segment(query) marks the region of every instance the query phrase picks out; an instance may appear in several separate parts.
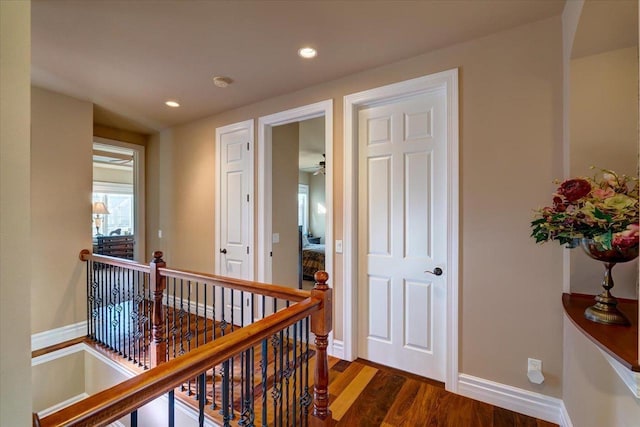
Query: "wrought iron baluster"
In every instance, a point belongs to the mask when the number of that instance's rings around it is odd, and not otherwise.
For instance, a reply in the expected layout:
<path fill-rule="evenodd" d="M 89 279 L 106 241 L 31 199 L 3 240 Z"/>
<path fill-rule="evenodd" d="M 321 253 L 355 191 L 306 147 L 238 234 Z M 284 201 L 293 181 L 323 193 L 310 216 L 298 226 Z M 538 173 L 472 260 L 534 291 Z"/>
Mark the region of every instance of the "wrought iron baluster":
<path fill-rule="evenodd" d="M 284 344 L 283 340 L 284 336 L 282 329 L 279 333 L 279 368 L 278 372 L 279 388 L 278 404 L 279 408 L 279 426 L 282 427 L 284 418 L 283 415 L 283 409 L 284 377 Z"/>
<path fill-rule="evenodd" d="M 290 351 L 291 351 L 290 344 L 290 329 L 291 328 L 287 327 L 285 335 L 285 347 L 284 345 L 285 352 L 286 368 L 284 369 L 285 393 L 285 417 L 286 425 L 289 426 L 290 424 L 290 394 L 289 385 L 291 374 Z M 287 309 L 290 305 L 289 301 L 285 301 Z"/>
<path fill-rule="evenodd" d="M 204 427 L 204 418 L 206 399 L 206 377 L 205 373 L 201 373 L 198 378 L 198 391 L 197 396 L 198 394 L 199 423 L 199 427 Z"/>
<path fill-rule="evenodd" d="M 144 348 L 146 352 L 144 369 L 149 369 L 150 358 L 149 360 L 150 353 L 149 352 L 151 344 L 152 325 L 153 313 L 153 297 L 151 288 L 150 283 L 150 275 L 145 275 L 145 288 L 147 291 L 147 301 L 146 308 L 147 314 L 145 320 L 145 332 L 144 336 L 145 342 Z"/>
<path fill-rule="evenodd" d="M 138 425 L 138 412 L 139 411 L 135 410 L 130 414 L 130 426 L 133 427 L 137 427 Z"/>
<path fill-rule="evenodd" d="M 262 426 L 267 427 L 267 376 L 268 354 L 268 347 L 267 340 L 266 338 L 262 341 L 261 352 L 261 375 L 262 397 Z M 263 311 L 264 316 L 264 303 L 262 307 Z"/>
<path fill-rule="evenodd" d="M 212 330 L 212 340 L 215 341 L 216 337 L 217 322 L 216 303 L 216 287 L 214 284 L 212 287 L 212 315 L 213 319 Z M 212 366 L 212 398 L 211 409 L 214 410 L 217 408 L 216 397 L 216 366 Z"/>
<path fill-rule="evenodd" d="M 221 380 L 222 384 L 221 396 L 222 400 L 221 408 L 221 412 L 223 416 L 223 426 L 226 427 L 230 426 L 230 415 L 229 411 L 230 407 L 229 402 L 229 360 L 225 360 L 222 365 L 222 376 Z"/>
<path fill-rule="evenodd" d="M 234 379 L 235 375 L 235 371 L 234 367 L 235 363 L 235 357 L 231 357 L 231 379 L 230 377 L 231 384 L 231 396 L 230 400 L 231 410 L 230 408 L 231 419 L 235 418 L 234 404 L 235 390 L 235 381 Z M 230 307 L 230 314 L 231 320 L 230 329 L 233 333 L 235 327 L 234 314 L 235 314 L 234 297 L 235 291 L 232 289 L 230 289 L 230 300 L 231 298 Z"/>
<path fill-rule="evenodd" d="M 172 390 L 168 392 L 168 427 L 175 427 L 175 392 L 176 391 Z"/>
<path fill-rule="evenodd" d="M 295 427 L 297 423 L 297 404 L 298 400 L 297 393 L 297 380 L 298 372 L 297 374 L 298 356 L 298 335 L 298 326 L 300 322 L 296 322 L 293 326 L 293 356 L 292 354 L 293 361 L 292 372 L 293 376 L 292 391 L 292 416 L 293 426 Z"/>

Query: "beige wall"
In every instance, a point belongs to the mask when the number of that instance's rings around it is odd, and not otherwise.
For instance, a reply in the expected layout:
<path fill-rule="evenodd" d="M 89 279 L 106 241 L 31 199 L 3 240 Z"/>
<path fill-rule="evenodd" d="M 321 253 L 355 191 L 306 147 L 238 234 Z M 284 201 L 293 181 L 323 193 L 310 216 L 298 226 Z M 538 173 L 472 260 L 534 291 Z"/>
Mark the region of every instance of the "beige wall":
<path fill-rule="evenodd" d="M 108 139 L 126 142 L 139 145 L 146 146 L 150 136 L 134 132 L 127 131 L 106 126 L 95 124 L 93 126 L 93 135 L 96 136 Z"/>
<path fill-rule="evenodd" d="M 579 427 L 601 427 L 605 426 L 626 427 L 637 427 L 640 419 L 640 400 L 636 399 L 594 344 L 565 317 L 564 324 L 564 382 L 563 400 L 574 426 Z"/>
<path fill-rule="evenodd" d="M 594 166 L 613 170 L 620 174 L 636 176 L 638 164 L 638 56 L 637 47 L 630 47 L 572 60 L 570 64 L 571 91 L 570 106 L 570 140 L 571 176 L 593 176 L 594 172 L 589 166 Z M 602 264 L 591 259 L 579 249 L 571 252 L 571 292 L 595 294 L 600 292 L 604 269 Z M 615 286 L 612 292 L 618 297 L 637 298 L 638 260 L 620 264 L 613 269 Z"/>
<path fill-rule="evenodd" d="M 79 250 L 91 247 L 92 141 L 92 104 L 35 87 L 32 90 L 31 186 L 32 232 L 32 287 L 31 302 L 32 316 L 31 333 L 37 333 L 86 320 L 86 281 L 85 264 L 78 260 Z"/>
<path fill-rule="evenodd" d="M 30 231 L 30 98 L 30 1 L 14 2 L 1 1 L 0 7 L 0 254 L 0 426 L 31 426 L 31 397 L 30 334 L 31 252 Z"/>
<path fill-rule="evenodd" d="M 297 200 L 298 188 L 298 159 L 299 123 L 293 123 L 285 125 L 272 127 L 272 233 L 279 233 L 279 243 L 273 243 L 272 272 L 272 282 L 295 288 L 298 288 L 298 272 L 299 268 Z"/>
<path fill-rule="evenodd" d="M 49 408 L 66 400 L 79 395 L 85 392 L 85 360 L 84 351 L 80 351 L 32 367 L 32 375 L 33 393 L 32 397 L 33 403 L 33 411 L 38 412 Z"/>
<path fill-rule="evenodd" d="M 167 250 L 175 260 L 175 266 L 212 272 L 213 260 L 213 203 L 201 204 L 202 209 L 190 209 L 190 199 L 208 200 L 214 198 L 213 143 L 217 127 L 328 99 L 334 99 L 334 149 L 333 164 L 343 165 L 343 97 L 348 94 L 460 66 L 460 192 L 461 204 L 460 227 L 460 372 L 555 396 L 561 395 L 562 359 L 562 309 L 560 301 L 562 286 L 562 258 L 560 249 L 552 245 L 538 246 L 529 238 L 532 209 L 546 201 L 553 188 L 552 180 L 562 174 L 562 39 L 560 18 L 556 17 L 494 35 L 422 55 L 210 117 L 165 131 L 159 136 L 171 139 L 176 151 L 172 159 L 173 181 L 162 177 L 154 185 L 156 190 L 172 187 L 174 192 L 172 221 L 168 225 L 173 240 Z M 335 289 L 335 336 L 342 339 L 342 256 L 335 257 L 335 274 L 330 280 Z M 342 199 L 343 172 L 339 165 L 334 174 L 334 227 L 336 240 L 343 236 Z M 525 369 L 528 356 L 543 359 L 547 381 L 541 386 L 534 386 L 527 381 Z M 169 207 L 160 203 L 159 211 Z"/>

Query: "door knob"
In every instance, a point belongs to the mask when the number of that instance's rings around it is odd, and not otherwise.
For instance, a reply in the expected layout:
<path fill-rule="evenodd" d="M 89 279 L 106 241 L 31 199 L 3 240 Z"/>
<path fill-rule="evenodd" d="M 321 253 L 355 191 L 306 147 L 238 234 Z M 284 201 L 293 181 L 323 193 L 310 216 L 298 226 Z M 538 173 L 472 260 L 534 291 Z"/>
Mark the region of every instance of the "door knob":
<path fill-rule="evenodd" d="M 227 252 L 226 248 L 224 249 L 220 249 L 220 253 L 225 254 L 227 254 Z"/>
<path fill-rule="evenodd" d="M 437 267 L 432 271 L 425 271 L 425 273 L 428 273 L 433 274 L 437 276 L 441 276 L 443 274 L 443 270 L 441 268 Z"/>

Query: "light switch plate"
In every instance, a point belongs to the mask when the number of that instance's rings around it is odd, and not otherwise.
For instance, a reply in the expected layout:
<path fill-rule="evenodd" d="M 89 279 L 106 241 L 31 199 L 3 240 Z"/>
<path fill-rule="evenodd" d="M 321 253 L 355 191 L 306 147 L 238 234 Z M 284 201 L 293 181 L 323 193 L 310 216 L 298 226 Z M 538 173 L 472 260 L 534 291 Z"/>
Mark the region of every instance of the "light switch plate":
<path fill-rule="evenodd" d="M 338 253 L 343 253 L 343 241 L 341 240 L 336 240 L 335 243 L 335 252 Z"/>

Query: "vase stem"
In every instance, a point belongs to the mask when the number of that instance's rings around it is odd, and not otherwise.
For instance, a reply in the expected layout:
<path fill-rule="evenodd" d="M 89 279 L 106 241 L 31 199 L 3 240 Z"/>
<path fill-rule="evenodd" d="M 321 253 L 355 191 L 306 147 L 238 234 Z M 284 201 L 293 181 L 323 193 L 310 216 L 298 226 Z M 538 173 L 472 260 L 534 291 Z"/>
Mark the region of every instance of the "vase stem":
<path fill-rule="evenodd" d="M 597 323 L 608 324 L 623 325 L 628 326 L 630 323 L 626 316 L 618 310 L 617 306 L 618 302 L 616 298 L 610 294 L 610 290 L 614 285 L 612 274 L 612 270 L 616 263 L 614 262 L 604 262 L 605 268 L 605 272 L 602 284 L 604 291 L 595 297 L 596 304 L 586 309 L 584 314 L 586 318 Z"/>

